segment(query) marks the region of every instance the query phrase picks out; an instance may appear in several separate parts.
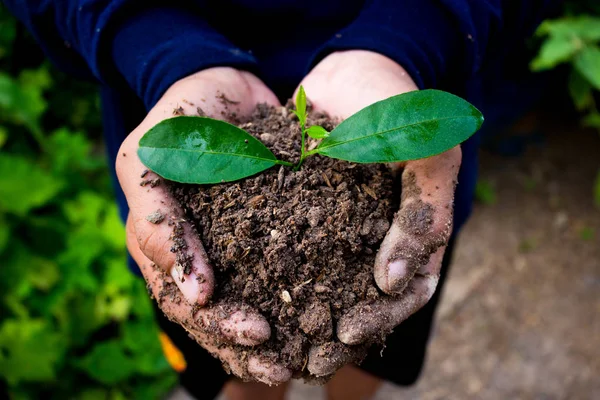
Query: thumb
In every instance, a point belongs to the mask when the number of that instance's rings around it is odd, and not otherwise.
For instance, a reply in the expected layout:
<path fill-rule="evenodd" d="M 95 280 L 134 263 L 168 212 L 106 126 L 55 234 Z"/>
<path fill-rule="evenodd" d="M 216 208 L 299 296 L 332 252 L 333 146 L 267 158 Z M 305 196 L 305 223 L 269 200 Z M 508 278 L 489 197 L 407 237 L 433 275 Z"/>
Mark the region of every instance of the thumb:
<path fill-rule="evenodd" d="M 391 227 L 381 245 L 375 261 L 375 279 L 380 289 L 389 294 L 402 293 L 410 280 L 418 269 L 429 262 L 432 255 L 449 240 L 452 228 L 454 192 L 461 161 L 461 150 L 458 146 L 446 152 L 426 159 L 407 162 L 402 175 L 402 195 L 400 208 L 395 216 Z"/>

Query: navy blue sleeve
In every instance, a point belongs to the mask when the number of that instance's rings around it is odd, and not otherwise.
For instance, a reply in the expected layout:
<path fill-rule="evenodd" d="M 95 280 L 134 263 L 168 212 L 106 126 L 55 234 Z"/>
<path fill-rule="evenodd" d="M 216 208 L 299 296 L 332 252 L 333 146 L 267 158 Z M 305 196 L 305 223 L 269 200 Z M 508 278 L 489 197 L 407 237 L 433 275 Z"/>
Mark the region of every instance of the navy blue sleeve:
<path fill-rule="evenodd" d="M 371 50 L 389 57 L 404 67 L 420 88 L 445 86 L 454 87 L 459 86 L 479 71 L 486 61 L 489 54 L 514 45 L 514 40 L 524 40 L 552 7 L 561 2 L 554 0 L 532 0 L 526 1 L 498 0 L 367 0 L 361 12 L 354 21 L 325 44 L 313 62 L 315 63 L 333 51 L 356 49 Z"/>
<path fill-rule="evenodd" d="M 3 0 L 6 6 L 31 32 L 51 60 L 66 71 L 79 76 L 92 76 L 106 84 L 121 83 L 123 77 L 148 108 L 155 104 L 165 90 L 176 81 L 195 72 L 213 66 L 223 65 L 252 69 L 256 62 L 250 54 L 237 48 L 208 25 L 195 9 L 168 5 L 156 6 L 156 2 L 138 2 L 131 0 L 82 0 L 60 1 Z"/>

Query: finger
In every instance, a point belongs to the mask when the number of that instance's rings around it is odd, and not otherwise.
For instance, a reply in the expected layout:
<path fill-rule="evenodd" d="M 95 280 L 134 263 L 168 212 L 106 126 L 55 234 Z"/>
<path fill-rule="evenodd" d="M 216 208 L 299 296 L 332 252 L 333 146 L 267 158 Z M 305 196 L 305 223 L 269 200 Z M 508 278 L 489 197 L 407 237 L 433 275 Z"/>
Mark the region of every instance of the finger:
<path fill-rule="evenodd" d="M 225 369 L 246 380 L 256 380 L 271 385 L 275 385 L 288 381 L 293 374 L 290 370 L 278 364 L 266 356 L 248 355 L 246 351 L 233 347 L 226 347 L 222 345 L 228 342 L 244 346 L 257 345 L 267 340 L 270 336 L 270 328 L 265 319 L 253 310 L 242 310 L 238 307 L 223 305 L 219 305 L 208 308 L 200 308 L 192 306 L 183 300 L 180 293 L 175 287 L 171 277 L 167 276 L 163 271 L 153 266 L 150 260 L 139 251 L 134 254 L 134 259 L 141 265 L 141 269 L 150 291 L 167 317 L 173 321 L 182 325 L 198 343 L 214 356 L 222 361 Z"/>
<path fill-rule="evenodd" d="M 359 363 L 366 355 L 368 347 L 364 346 L 350 347 L 338 342 L 328 342 L 317 346 L 313 346 L 309 351 L 309 357 L 307 365 L 308 372 L 317 377 L 321 377 L 333 374 L 339 369 L 345 365 L 351 363 Z"/>
<path fill-rule="evenodd" d="M 191 304 L 205 305 L 213 294 L 214 280 L 214 275 L 194 228 L 183 216 L 183 212 L 167 192 L 164 184 L 147 188 L 131 182 L 133 177 L 140 177 L 130 173 L 131 174 L 120 174 L 121 184 L 127 197 L 130 209 L 127 224 L 128 238 L 134 238 L 138 241 L 135 246 L 149 259 L 171 275 L 187 301 Z M 144 177 L 151 180 L 160 179 L 151 172 L 147 172 Z M 121 168 L 129 168 L 121 164 Z M 134 247 L 130 243 L 129 248 Z"/>
<path fill-rule="evenodd" d="M 249 374 L 251 374 L 254 378 L 263 383 L 270 385 L 276 385 L 281 384 L 290 380 L 292 376 L 292 372 L 288 369 L 263 356 L 264 357 L 255 356 L 251 356 L 248 361 L 248 365 L 247 369 Z"/>
<path fill-rule="evenodd" d="M 292 371 L 265 358 L 253 355 L 247 356 L 246 352 L 241 352 L 237 349 L 222 347 L 214 344 L 210 341 L 207 341 L 205 336 L 201 334 L 196 334 L 191 334 L 198 343 L 216 358 L 217 358 L 223 363 L 223 367 L 228 373 L 232 373 L 238 377 L 245 381 L 258 381 L 270 385 L 278 385 L 287 382 L 292 376 Z"/>
<path fill-rule="evenodd" d="M 375 261 L 375 281 L 384 293 L 393 294 L 402 293 L 417 270 L 429 262 L 430 256 L 448 242 L 452 229 L 454 192 L 461 160 L 461 151 L 459 146 L 446 152 L 426 159 L 407 162 L 402 175 L 402 196 L 400 209 L 396 214 L 391 227 L 381 245 Z"/>
<path fill-rule="evenodd" d="M 341 317 L 337 326 L 337 335 L 340 341 L 348 345 L 355 345 L 366 342 L 375 337 L 384 337 L 403 321 L 424 306 L 434 294 L 439 280 L 439 274 L 446 246 L 442 246 L 430 256 L 430 260 L 424 265 L 420 267 L 410 282 L 407 289 L 399 298 L 389 297 L 373 303 L 361 303 L 354 307 Z"/>
<path fill-rule="evenodd" d="M 213 338 L 213 344 L 231 343 L 246 346 L 252 346 L 260 344 L 269 339 L 271 332 L 267 321 L 257 312 L 248 307 L 244 308 L 233 304 L 218 304 L 208 307 L 202 308 L 192 305 L 183 299 L 172 278 L 156 267 L 138 249 L 131 254 L 141 267 L 142 272 L 152 294 L 167 317 L 190 331 L 197 333 L 201 332 Z"/>

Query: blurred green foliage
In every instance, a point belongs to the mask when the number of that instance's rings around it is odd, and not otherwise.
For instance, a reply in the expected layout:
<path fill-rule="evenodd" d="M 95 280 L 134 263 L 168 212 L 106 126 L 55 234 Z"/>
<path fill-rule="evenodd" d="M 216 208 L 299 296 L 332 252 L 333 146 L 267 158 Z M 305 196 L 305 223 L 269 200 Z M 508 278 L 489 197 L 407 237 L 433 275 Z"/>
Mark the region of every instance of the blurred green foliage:
<path fill-rule="evenodd" d="M 583 124 L 600 129 L 600 114 L 594 96 L 594 91 L 600 91 L 600 15 L 596 16 L 586 15 L 572 16 L 568 15 L 559 19 L 544 21 L 538 30 L 536 35 L 544 37 L 538 56 L 531 62 L 531 67 L 535 72 L 554 68 L 561 64 L 568 64 L 570 69 L 568 81 L 569 92 L 576 109 L 586 114 L 583 120 Z"/>
<path fill-rule="evenodd" d="M 538 55 L 531 63 L 531 70 L 536 71 L 542 71 L 556 68 L 561 65 L 566 65 L 569 70 L 567 83 L 570 95 L 576 110 L 583 114 L 582 124 L 597 129 L 600 133 L 600 114 L 597 102 L 600 95 L 600 3 L 596 0 L 576 0 L 565 2 L 564 7 L 564 15 L 560 18 L 544 21 L 537 30 L 536 36 L 543 38 Z M 594 200 L 596 205 L 600 209 L 600 170 L 593 189 Z"/>
<path fill-rule="evenodd" d="M 52 68 L 40 57 L 41 62 L 27 69 L 16 67 L 12 56 L 18 29 L 13 19 L 0 7 L 0 398 L 4 389 L 12 399 L 56 398 L 95 399 L 161 398 L 174 384 L 176 377 L 163 355 L 151 304 L 143 281 L 127 271 L 124 229 L 114 201 L 105 158 L 100 143 L 100 125 L 97 92 L 93 85 L 75 82 Z"/>

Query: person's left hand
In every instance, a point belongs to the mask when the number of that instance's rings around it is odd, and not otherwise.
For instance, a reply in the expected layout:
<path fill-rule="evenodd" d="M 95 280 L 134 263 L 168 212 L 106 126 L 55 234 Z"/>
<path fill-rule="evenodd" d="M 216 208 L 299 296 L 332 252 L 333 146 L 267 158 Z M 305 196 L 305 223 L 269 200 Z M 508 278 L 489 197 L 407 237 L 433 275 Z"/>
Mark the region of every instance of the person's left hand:
<path fill-rule="evenodd" d="M 452 230 L 454 191 L 461 162 L 461 150 L 458 146 L 442 154 L 394 166 L 403 168 L 401 205 L 377 255 L 374 268 L 375 281 L 381 290 L 390 296 L 374 303 L 360 303 L 350 310 L 338 321 L 337 336 L 342 343 L 349 345 L 340 350 L 340 357 L 320 357 L 329 352 L 316 348 L 311 349 L 308 365 L 309 372 L 317 376 L 329 375 L 364 354 L 364 346 L 358 346 L 372 337 L 387 335 L 392 329 L 426 304 L 436 290 L 443 256 Z M 370 51 L 353 50 L 334 53 L 323 59 L 305 78 L 302 83 L 314 110 L 323 111 L 334 117 L 346 118 L 368 105 L 392 96 L 417 89 L 415 83 L 402 67 L 387 57 Z"/>

